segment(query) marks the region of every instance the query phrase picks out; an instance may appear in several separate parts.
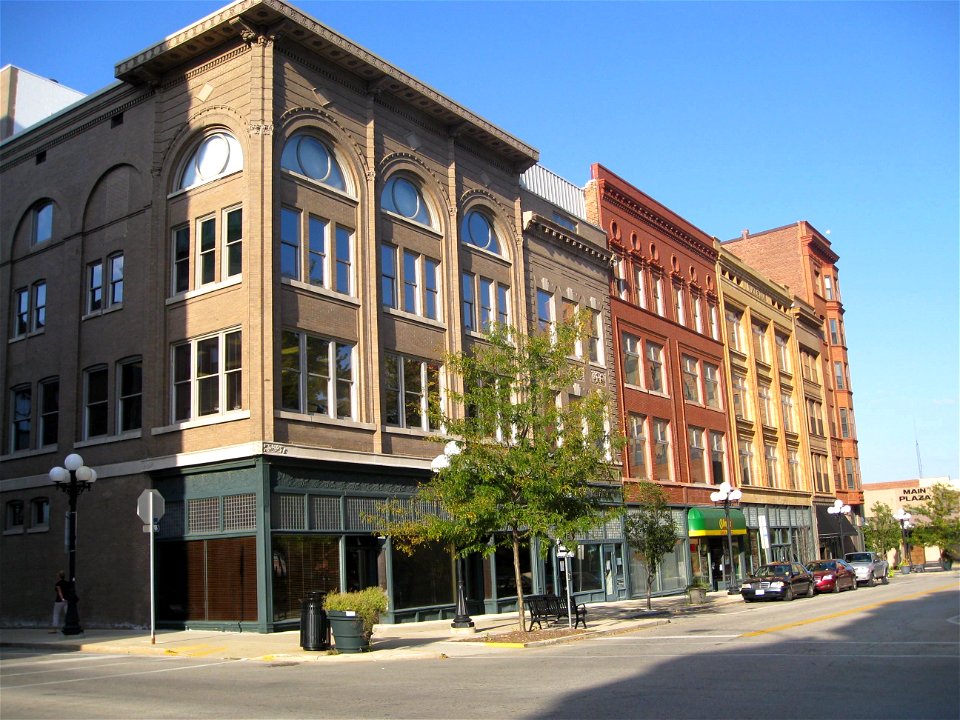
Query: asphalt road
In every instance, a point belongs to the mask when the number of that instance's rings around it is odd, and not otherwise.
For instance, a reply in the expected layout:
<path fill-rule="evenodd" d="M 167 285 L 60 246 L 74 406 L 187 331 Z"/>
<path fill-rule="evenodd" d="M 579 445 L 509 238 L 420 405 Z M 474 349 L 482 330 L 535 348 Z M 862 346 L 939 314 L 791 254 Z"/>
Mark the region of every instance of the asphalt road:
<path fill-rule="evenodd" d="M 293 718 L 896 718 L 955 719 L 960 716 L 960 597 L 956 575 L 930 574 L 900 579 L 888 585 L 785 603 L 730 604 L 720 613 L 690 616 L 638 632 L 540 648 L 488 650 L 448 659 L 328 664 L 185 660 L 174 658 L 5 650 L 0 658 L 0 715 L 5 720 L 24 718 Z"/>

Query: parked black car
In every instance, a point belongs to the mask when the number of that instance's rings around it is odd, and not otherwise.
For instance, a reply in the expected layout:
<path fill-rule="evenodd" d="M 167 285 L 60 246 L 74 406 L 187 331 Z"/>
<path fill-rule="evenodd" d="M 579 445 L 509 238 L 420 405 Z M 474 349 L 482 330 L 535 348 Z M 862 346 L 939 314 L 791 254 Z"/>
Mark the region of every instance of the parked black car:
<path fill-rule="evenodd" d="M 793 562 L 783 561 L 764 565 L 758 568 L 755 573 L 746 579 L 741 586 L 741 595 L 746 602 L 771 599 L 781 599 L 789 601 L 798 596 L 813 597 L 816 587 L 816 579 L 803 565 Z"/>

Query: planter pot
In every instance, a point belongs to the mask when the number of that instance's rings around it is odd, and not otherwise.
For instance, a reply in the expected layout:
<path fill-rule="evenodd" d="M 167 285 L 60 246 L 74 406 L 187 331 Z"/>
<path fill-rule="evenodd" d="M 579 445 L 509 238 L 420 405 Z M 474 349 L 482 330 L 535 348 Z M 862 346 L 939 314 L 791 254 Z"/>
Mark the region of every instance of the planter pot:
<path fill-rule="evenodd" d="M 901 574 L 909 574 L 910 572 L 910 566 L 908 565 L 902 565 L 900 568 Z"/>
<path fill-rule="evenodd" d="M 941 559 L 941 565 L 943 570 L 948 571 L 952 569 L 953 563 L 953 559 Z"/>
<path fill-rule="evenodd" d="M 335 649 L 340 653 L 359 653 L 368 648 L 368 639 L 364 630 L 362 619 L 352 611 L 332 611 L 327 611 L 327 617 L 333 634 Z"/>
<path fill-rule="evenodd" d="M 706 588 L 692 588 L 687 591 L 690 603 L 693 604 L 702 604 L 706 602 Z"/>

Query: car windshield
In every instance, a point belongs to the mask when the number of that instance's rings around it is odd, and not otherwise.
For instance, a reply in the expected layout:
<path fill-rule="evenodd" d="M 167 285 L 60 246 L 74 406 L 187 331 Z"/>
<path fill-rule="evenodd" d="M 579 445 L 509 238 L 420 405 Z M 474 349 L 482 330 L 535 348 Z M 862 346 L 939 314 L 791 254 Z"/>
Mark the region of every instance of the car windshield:
<path fill-rule="evenodd" d="M 790 566 L 783 564 L 777 564 L 775 565 L 766 565 L 759 568 L 757 572 L 757 577 L 785 576 L 790 574 Z"/>
<path fill-rule="evenodd" d="M 869 553 L 850 553 L 845 556 L 845 559 L 849 562 L 871 562 L 871 557 Z"/>
<path fill-rule="evenodd" d="M 807 568 L 812 571 L 829 570 L 836 569 L 836 564 L 832 561 L 815 561 L 807 564 Z"/>

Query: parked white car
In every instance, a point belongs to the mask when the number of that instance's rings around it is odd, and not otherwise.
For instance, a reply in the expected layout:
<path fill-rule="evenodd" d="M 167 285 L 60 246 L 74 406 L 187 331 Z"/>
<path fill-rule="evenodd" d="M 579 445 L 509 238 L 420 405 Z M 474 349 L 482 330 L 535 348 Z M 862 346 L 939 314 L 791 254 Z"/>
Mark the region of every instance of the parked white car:
<path fill-rule="evenodd" d="M 858 584 L 863 583 L 873 588 L 878 579 L 883 584 L 888 584 L 888 562 L 880 554 L 869 552 L 846 553 L 844 560 L 854 567 Z"/>

